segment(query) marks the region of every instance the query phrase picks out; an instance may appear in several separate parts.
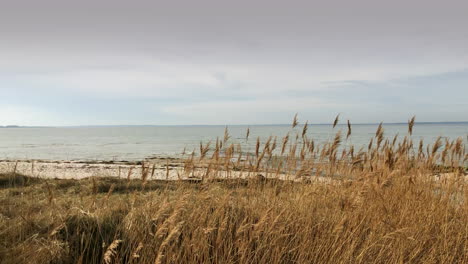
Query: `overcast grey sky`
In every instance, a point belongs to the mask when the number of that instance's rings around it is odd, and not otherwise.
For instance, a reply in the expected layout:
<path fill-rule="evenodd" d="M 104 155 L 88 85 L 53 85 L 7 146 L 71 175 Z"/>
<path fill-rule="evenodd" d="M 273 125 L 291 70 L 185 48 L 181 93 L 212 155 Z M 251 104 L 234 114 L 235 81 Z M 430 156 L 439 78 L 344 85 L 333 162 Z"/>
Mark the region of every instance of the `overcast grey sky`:
<path fill-rule="evenodd" d="M 239 0 L 235 1 L 209 0 L 186 1 L 56 0 L 0 0 L 0 124 L 40 125 L 187 124 L 257 124 L 288 123 L 296 112 L 313 123 L 330 122 L 337 113 L 356 122 L 401 122 L 416 114 L 419 121 L 468 121 L 468 1 L 396 0 L 310 1 Z"/>

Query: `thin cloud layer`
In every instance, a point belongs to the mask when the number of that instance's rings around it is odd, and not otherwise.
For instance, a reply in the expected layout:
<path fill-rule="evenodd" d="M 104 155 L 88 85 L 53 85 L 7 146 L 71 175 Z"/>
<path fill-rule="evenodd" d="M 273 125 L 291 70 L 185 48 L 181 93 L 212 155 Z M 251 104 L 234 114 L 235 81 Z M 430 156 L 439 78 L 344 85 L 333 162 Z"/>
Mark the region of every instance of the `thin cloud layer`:
<path fill-rule="evenodd" d="M 150 124 L 213 124 L 286 123 L 296 111 L 314 122 L 328 122 L 338 111 L 358 122 L 396 122 L 405 120 L 415 113 L 420 121 L 465 121 L 468 111 L 464 98 L 468 98 L 468 35 L 466 31 L 468 5 L 466 1 L 302 1 L 109 1 L 23 1 L 0 3 L 0 68 L 1 110 L 16 109 L 17 114 L 2 114 L 0 124 L 39 125 Z"/>

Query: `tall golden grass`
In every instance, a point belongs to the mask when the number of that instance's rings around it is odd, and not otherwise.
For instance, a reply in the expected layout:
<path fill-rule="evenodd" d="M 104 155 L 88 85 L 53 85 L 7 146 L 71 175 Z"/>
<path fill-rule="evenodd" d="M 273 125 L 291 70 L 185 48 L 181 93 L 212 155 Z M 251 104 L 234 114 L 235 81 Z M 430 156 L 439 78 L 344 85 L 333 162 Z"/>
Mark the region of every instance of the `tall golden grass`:
<path fill-rule="evenodd" d="M 463 139 L 447 140 L 439 139 L 427 146 L 422 141 L 414 143 L 412 137 L 414 118 L 408 122 L 408 135 L 391 139 L 385 137 L 384 126 L 380 125 L 367 146 L 358 148 L 343 142 L 352 137 L 352 125 L 347 122 L 345 139 L 337 125 L 339 117 L 332 123 L 337 134 L 328 142 L 319 145 L 307 136 L 308 123 L 301 128 L 296 115 L 290 133 L 282 138 L 249 139 L 249 129 L 244 140 L 255 140 L 255 150 L 244 152 L 239 144 L 233 144 L 227 128 L 222 139 L 212 143 L 200 143 L 200 151 L 188 155 L 177 181 L 151 180 L 148 174 L 154 174 L 154 164 L 142 164 L 142 179 L 96 178 L 77 180 L 45 180 L 11 173 L 0 176 L 0 263 L 468 263 L 468 196 L 466 170 L 467 156 Z"/>

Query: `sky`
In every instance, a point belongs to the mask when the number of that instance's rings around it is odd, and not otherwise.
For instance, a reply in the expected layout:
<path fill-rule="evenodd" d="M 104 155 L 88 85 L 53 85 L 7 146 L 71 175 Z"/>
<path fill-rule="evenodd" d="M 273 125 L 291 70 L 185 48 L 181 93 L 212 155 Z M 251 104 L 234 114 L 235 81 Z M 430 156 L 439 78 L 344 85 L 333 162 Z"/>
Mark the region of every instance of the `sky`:
<path fill-rule="evenodd" d="M 113 0 L 0 0 L 0 125 L 60 126 L 85 125 L 281 124 L 290 122 L 295 113 L 310 123 L 330 123 L 338 113 L 355 123 L 404 122 L 415 114 L 418 121 L 468 121 L 468 0 L 399 0 L 307 1 L 243 0 L 229 1 L 221 0 L 173 1 Z"/>

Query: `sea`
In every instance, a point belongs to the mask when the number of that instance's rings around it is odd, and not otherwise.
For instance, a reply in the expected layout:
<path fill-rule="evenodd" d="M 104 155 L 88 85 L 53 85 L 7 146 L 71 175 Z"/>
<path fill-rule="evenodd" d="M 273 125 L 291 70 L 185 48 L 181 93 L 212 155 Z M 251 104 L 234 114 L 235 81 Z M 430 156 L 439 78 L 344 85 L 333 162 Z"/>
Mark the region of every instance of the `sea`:
<path fill-rule="evenodd" d="M 293 139 L 302 133 L 303 126 L 299 125 L 294 129 L 289 125 L 235 125 L 231 126 L 107 126 L 85 127 L 22 127 L 0 128 L 0 160 L 52 160 L 107 161 L 135 161 L 155 157 L 181 157 L 184 151 L 188 153 L 199 150 L 200 142 L 207 143 L 211 141 L 213 146 L 217 138 L 223 139 L 226 127 L 229 134 L 229 143 L 240 144 L 244 152 L 254 151 L 257 138 L 264 142 L 269 136 L 278 137 L 279 142 L 287 133 Z M 342 146 L 348 146 L 353 145 L 357 148 L 367 145 L 369 141 L 375 134 L 378 124 L 352 124 L 352 134 L 346 141 L 347 125 L 338 125 L 334 128 L 329 124 L 313 124 L 308 126 L 307 137 L 314 140 L 318 144 L 333 140 L 336 133 L 342 131 L 343 139 Z M 423 139 L 425 143 L 432 143 L 440 136 L 453 140 L 461 137 L 466 147 L 468 142 L 468 121 L 457 123 L 416 123 L 413 129 L 412 140 L 417 141 Z M 408 134 L 408 124 L 383 124 L 385 136 L 391 140 L 397 133 L 401 139 Z M 245 136 L 248 128 L 250 132 L 249 139 Z"/>

